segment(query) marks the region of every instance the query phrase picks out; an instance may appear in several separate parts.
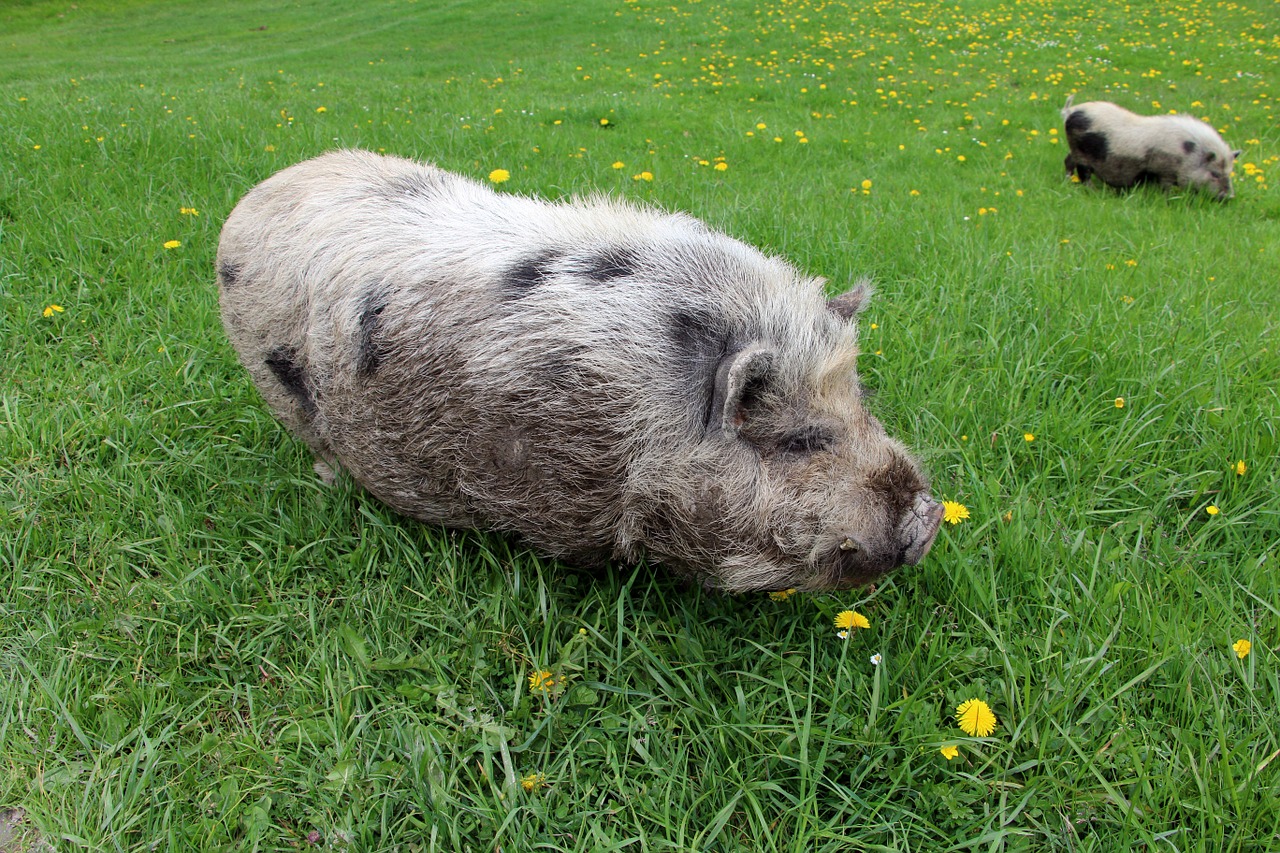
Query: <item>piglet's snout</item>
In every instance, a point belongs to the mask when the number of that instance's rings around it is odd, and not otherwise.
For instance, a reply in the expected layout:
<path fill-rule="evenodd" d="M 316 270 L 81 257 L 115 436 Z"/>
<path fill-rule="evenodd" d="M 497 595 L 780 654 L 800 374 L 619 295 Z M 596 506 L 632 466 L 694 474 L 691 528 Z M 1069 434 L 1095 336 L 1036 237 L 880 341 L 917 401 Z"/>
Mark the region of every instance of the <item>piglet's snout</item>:
<path fill-rule="evenodd" d="M 912 507 L 904 516 L 899 531 L 898 540 L 904 545 L 903 562 L 909 565 L 915 565 L 928 553 L 938 533 L 944 512 L 943 506 L 928 494 L 923 492 L 918 494 Z"/>

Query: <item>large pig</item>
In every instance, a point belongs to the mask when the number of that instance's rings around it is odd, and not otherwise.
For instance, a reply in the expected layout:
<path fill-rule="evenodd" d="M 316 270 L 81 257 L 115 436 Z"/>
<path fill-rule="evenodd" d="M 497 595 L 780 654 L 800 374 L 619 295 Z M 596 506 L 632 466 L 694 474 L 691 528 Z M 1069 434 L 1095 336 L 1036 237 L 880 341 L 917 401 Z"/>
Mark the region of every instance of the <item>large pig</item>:
<path fill-rule="evenodd" d="M 223 228 L 216 260 L 223 321 L 239 357 L 275 414 L 313 450 L 322 477 L 344 468 L 367 491 L 402 513 L 425 521 L 514 532 L 545 554 L 583 565 L 647 557 L 723 590 L 828 589 L 864 584 L 926 555 L 943 515 L 915 461 L 863 405 L 856 372 L 856 315 L 870 292 L 863 284 L 827 302 L 818 280 L 694 220 L 603 198 L 559 204 L 502 193 L 428 165 L 357 151 L 338 151 L 288 168 L 255 187 L 238 204 Z"/>
<path fill-rule="evenodd" d="M 1232 151 L 1213 128 L 1198 119 L 1184 115 L 1139 116 L 1110 102 L 1095 101 L 1073 106 L 1073 97 L 1069 97 L 1061 112 L 1070 149 L 1064 164 L 1068 175 L 1074 173 L 1082 183 L 1095 174 L 1109 186 L 1125 189 L 1141 183 L 1154 182 L 1167 189 L 1177 186 L 1206 189 L 1224 200 L 1233 197 L 1231 175 L 1237 151 Z"/>

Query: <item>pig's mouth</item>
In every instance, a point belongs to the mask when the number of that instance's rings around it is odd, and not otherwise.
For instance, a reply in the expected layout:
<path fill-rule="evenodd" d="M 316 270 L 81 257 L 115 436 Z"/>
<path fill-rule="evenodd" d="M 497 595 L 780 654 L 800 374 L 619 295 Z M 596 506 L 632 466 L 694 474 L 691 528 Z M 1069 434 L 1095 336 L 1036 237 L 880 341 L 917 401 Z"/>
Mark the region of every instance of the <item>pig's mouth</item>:
<path fill-rule="evenodd" d="M 848 588 L 867 584 L 904 565 L 915 565 L 928 553 L 939 531 L 944 511 L 942 505 L 925 492 L 917 494 L 911 507 L 904 513 L 891 541 L 878 548 L 873 548 L 851 536 L 843 537 L 829 555 L 827 563 L 830 567 L 831 587 Z"/>

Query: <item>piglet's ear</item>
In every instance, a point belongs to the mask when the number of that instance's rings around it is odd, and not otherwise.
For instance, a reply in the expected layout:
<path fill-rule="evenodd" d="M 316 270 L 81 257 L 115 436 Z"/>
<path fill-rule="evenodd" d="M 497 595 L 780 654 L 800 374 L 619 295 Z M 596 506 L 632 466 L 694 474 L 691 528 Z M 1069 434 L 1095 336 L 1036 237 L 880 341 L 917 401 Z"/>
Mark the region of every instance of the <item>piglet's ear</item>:
<path fill-rule="evenodd" d="M 726 356 L 718 367 L 707 427 L 709 431 L 719 431 L 728 436 L 736 436 L 739 430 L 748 420 L 757 400 L 757 396 L 764 385 L 772 367 L 775 355 L 774 351 L 757 344 Z"/>
<path fill-rule="evenodd" d="M 1243 151 L 1241 150 L 1236 150 L 1232 152 L 1232 159 L 1238 158 L 1242 155 Z"/>
<path fill-rule="evenodd" d="M 873 292 L 873 287 L 868 279 L 864 278 L 858 281 L 853 288 L 828 300 L 827 305 L 828 309 L 845 321 L 851 319 L 865 308 Z"/>

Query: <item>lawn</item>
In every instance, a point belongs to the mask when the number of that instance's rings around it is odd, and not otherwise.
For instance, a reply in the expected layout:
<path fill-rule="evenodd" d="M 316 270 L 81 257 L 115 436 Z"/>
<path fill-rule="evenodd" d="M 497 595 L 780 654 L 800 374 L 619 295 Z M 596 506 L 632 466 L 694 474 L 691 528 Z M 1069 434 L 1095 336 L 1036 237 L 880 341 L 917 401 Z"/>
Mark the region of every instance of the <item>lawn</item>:
<path fill-rule="evenodd" d="M 1049 850 L 1267 851 L 1280 847 L 1280 18 L 1270 0 L 1155 4 L 1021 0 L 926 4 L 895 0 L 652 0 L 236 3 L 28 0 L 0 8 L 0 850 L 684 851 Z M 854 593 L 726 596 L 696 589 L 647 564 L 591 574 L 540 558 L 514 539 L 409 522 L 350 485 L 321 486 L 303 447 L 274 422 L 222 334 L 212 267 L 221 222 L 249 187 L 287 165 L 341 145 L 424 159 L 478 179 L 507 169 L 499 191 L 557 197 L 604 192 L 687 213 L 830 280 L 834 292 L 869 273 L 878 294 L 863 317 L 861 371 L 877 415 L 924 460 L 937 496 L 968 508 L 921 564 Z M 1059 109 L 1071 93 L 1149 113 L 1179 111 L 1205 118 L 1240 150 L 1233 201 L 1145 187 L 1127 194 L 1067 181 Z M 987 737 L 963 732 L 958 705 L 982 699 L 998 721 Z M 833 621 L 848 609 L 870 625 L 839 637 Z"/>

